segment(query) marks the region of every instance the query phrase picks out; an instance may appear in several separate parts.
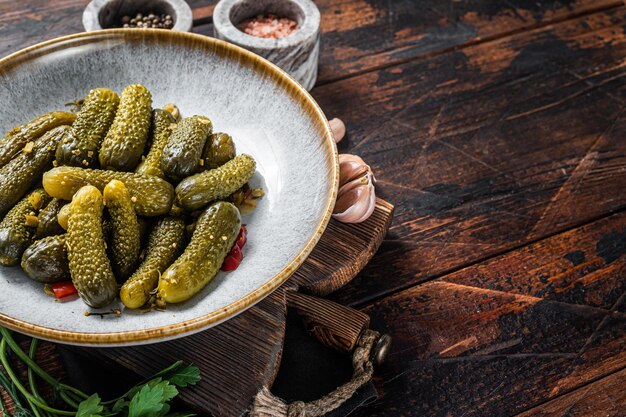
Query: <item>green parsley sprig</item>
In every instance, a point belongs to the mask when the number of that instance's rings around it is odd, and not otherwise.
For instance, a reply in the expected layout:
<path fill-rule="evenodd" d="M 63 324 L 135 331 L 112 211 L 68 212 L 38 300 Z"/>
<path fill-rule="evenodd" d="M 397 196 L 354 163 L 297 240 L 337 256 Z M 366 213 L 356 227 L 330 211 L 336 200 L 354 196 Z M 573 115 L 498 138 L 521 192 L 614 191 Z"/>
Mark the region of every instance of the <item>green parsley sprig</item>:
<path fill-rule="evenodd" d="M 0 396 L 0 417 L 6 417 L 187 417 L 191 417 L 195 414 L 171 412 L 171 400 L 178 395 L 179 389 L 195 384 L 201 379 L 198 368 L 179 361 L 133 387 L 120 397 L 104 402 L 97 393 L 90 395 L 78 389 L 58 381 L 45 372 L 35 361 L 38 340 L 32 338 L 28 354 L 24 352 L 14 339 L 8 329 L 0 327 L 0 385 L 6 392 L 14 404 L 14 412 L 11 416 Z M 51 386 L 54 396 L 66 405 L 61 409 L 51 406 L 40 394 L 35 379 L 35 375 Z M 27 385 L 18 377 L 9 360 L 9 352 L 13 353 L 17 359 L 23 362 L 27 368 Z"/>

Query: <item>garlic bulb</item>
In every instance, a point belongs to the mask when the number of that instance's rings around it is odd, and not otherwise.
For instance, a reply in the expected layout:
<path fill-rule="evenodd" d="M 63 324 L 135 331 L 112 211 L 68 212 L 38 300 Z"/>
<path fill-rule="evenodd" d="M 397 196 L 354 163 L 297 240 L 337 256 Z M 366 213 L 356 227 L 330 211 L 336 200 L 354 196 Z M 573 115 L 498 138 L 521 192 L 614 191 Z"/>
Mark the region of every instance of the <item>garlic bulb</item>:
<path fill-rule="evenodd" d="M 333 217 L 339 221 L 346 223 L 359 223 L 367 220 L 374 211 L 376 200 L 374 187 L 375 179 L 370 167 L 359 157 L 355 155 L 345 154 L 339 155 L 340 171 L 340 186 L 336 203 L 333 213 Z"/>

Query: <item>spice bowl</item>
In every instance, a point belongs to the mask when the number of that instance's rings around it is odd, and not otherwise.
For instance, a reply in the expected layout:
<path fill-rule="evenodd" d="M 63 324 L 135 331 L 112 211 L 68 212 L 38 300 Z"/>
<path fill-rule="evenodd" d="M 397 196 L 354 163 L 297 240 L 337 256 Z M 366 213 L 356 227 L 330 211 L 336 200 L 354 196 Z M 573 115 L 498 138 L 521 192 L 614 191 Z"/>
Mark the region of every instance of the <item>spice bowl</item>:
<path fill-rule="evenodd" d="M 213 15 L 214 33 L 215 37 L 243 47 L 269 60 L 287 72 L 309 91 L 313 87 L 317 78 L 317 72 L 320 44 L 320 12 L 314 3 L 310 0 L 222 0 L 217 4 Z M 291 19 L 297 23 L 297 28 L 287 36 L 279 38 L 266 38 L 249 35 L 240 29 L 239 25 L 243 22 L 254 17 L 274 15 L 280 18 Z"/>
<path fill-rule="evenodd" d="M 188 4 L 183 0 L 92 0 L 87 6 L 83 13 L 83 26 L 87 32 L 105 29 L 116 28 L 120 28 L 123 16 L 135 16 L 139 13 L 146 13 L 151 12 L 161 15 L 170 15 L 173 22 L 172 30 L 184 32 L 190 31 L 193 24 L 192 11 Z"/>

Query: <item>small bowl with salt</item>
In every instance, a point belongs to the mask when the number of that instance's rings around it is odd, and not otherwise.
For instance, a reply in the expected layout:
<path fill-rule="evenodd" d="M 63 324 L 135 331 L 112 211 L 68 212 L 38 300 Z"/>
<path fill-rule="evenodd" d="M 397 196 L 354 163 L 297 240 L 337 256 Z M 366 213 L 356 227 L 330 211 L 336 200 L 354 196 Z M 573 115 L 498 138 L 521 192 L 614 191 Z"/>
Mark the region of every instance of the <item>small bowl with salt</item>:
<path fill-rule="evenodd" d="M 213 13 L 214 33 L 215 37 L 243 47 L 269 60 L 287 72 L 309 91 L 314 85 L 316 80 L 320 45 L 320 12 L 311 0 L 220 0 Z"/>

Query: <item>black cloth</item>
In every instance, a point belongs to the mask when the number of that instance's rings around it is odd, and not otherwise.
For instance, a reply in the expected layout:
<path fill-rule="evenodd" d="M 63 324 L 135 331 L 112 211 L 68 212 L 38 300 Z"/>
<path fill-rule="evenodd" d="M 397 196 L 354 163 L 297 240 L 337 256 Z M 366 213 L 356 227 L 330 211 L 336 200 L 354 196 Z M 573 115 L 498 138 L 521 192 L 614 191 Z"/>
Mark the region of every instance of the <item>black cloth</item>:
<path fill-rule="evenodd" d="M 307 334 L 301 321 L 294 313 L 288 314 L 285 342 L 279 373 L 271 390 L 273 394 L 289 402 L 300 400 L 305 402 L 317 399 L 333 390 L 338 386 L 350 380 L 353 371 L 350 356 L 330 349 L 322 345 L 314 338 Z M 124 393 L 130 386 L 141 381 L 139 377 L 121 368 L 112 369 L 80 356 L 69 348 L 59 346 L 59 351 L 66 370 L 70 384 L 78 387 L 87 392 L 98 392 L 105 398 L 113 398 Z M 363 387 L 349 400 L 338 409 L 328 414 L 327 417 L 345 417 L 360 407 L 370 403 L 377 398 L 377 391 L 371 382 Z M 124 381 L 123 385 L 118 381 Z"/>

